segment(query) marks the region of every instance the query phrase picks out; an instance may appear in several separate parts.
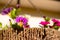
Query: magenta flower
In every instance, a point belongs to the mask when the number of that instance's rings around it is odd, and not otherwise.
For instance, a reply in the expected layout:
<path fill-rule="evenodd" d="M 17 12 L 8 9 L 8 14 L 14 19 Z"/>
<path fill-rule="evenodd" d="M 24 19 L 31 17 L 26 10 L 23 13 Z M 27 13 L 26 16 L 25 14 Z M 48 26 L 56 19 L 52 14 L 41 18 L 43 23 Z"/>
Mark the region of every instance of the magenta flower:
<path fill-rule="evenodd" d="M 53 22 L 56 23 L 60 21 L 56 19 L 52 19 Z"/>
<path fill-rule="evenodd" d="M 2 15 L 8 14 L 13 8 L 11 7 L 9 8 L 7 8 L 2 11 Z"/>
<path fill-rule="evenodd" d="M 18 23 L 22 21 L 24 25 L 27 24 L 28 20 L 26 18 L 22 17 L 18 17 L 20 16 L 16 17 L 16 22 Z"/>
<path fill-rule="evenodd" d="M 60 22 L 59 22 L 55 24 L 57 25 L 55 26 L 60 26 Z"/>
<path fill-rule="evenodd" d="M 60 21 L 56 19 L 52 19 L 52 20 L 55 24 L 56 26 L 60 26 Z"/>
<path fill-rule="evenodd" d="M 38 24 L 41 24 L 45 26 L 45 25 L 50 24 L 50 23 L 46 21 L 42 21 Z"/>

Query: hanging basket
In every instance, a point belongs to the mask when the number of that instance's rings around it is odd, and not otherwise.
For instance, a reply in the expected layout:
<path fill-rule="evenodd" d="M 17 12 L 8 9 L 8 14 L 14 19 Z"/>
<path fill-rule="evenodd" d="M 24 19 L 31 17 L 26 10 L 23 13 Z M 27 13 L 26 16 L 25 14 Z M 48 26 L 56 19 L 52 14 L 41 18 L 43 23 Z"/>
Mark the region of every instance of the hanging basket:
<path fill-rule="evenodd" d="M 33 40 L 60 40 L 60 32 L 56 30 L 48 28 L 44 30 L 44 28 L 29 28 L 25 29 L 22 31 L 20 31 L 17 35 L 17 30 L 12 30 L 14 29 L 10 28 L 7 30 L 1 30 L 0 33 L 0 40 L 30 40 L 28 39 Z"/>

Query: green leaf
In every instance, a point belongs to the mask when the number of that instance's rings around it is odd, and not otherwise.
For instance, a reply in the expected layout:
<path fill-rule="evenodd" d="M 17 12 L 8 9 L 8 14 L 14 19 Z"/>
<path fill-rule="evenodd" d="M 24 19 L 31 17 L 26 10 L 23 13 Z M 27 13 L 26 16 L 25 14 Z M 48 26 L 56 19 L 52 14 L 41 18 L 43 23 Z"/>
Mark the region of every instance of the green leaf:
<path fill-rule="evenodd" d="M 12 28 L 16 30 L 22 30 L 24 29 L 17 24 L 17 23 L 13 24 L 12 23 Z"/>
<path fill-rule="evenodd" d="M 45 20 L 48 21 L 51 19 L 47 17 L 46 16 Z"/>
<path fill-rule="evenodd" d="M 43 27 L 48 28 L 48 26 L 46 25 Z"/>
<path fill-rule="evenodd" d="M 14 19 L 15 17 L 16 19 L 17 14 L 18 16 L 21 11 L 21 8 L 15 9 L 15 8 L 9 13 L 11 13 L 10 17 Z"/>
<path fill-rule="evenodd" d="M 19 15 L 21 11 L 21 8 L 17 8 L 19 9 L 16 9 L 16 15 Z"/>
<path fill-rule="evenodd" d="M 54 26 L 54 29 L 58 30 L 60 28 L 58 26 Z"/>
<path fill-rule="evenodd" d="M 12 24 L 11 20 L 9 20 L 10 22 L 11 27 L 12 25 Z"/>
<path fill-rule="evenodd" d="M 0 28 L 2 28 L 2 23 L 0 23 Z"/>
<path fill-rule="evenodd" d="M 11 14 L 11 18 L 13 18 L 13 20 L 16 16 L 16 9 L 15 8 L 10 12 Z"/>

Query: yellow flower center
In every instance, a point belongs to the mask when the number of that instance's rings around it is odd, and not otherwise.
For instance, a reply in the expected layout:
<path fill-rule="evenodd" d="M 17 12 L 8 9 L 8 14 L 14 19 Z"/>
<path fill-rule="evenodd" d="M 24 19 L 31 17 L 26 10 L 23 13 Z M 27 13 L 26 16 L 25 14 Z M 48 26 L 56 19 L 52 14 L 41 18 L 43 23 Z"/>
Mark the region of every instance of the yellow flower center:
<path fill-rule="evenodd" d="M 19 22 L 18 24 L 21 28 L 23 26 L 23 22 Z"/>
<path fill-rule="evenodd" d="M 6 14 L 9 16 L 11 16 L 11 13 Z"/>

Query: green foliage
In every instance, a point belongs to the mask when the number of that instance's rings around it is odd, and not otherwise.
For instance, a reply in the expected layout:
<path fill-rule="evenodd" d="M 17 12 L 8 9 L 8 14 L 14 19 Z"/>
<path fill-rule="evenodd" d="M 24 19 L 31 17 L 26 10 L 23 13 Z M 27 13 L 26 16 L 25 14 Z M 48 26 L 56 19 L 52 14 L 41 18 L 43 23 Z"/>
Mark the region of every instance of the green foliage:
<path fill-rule="evenodd" d="M 16 9 L 16 15 L 19 15 L 21 11 L 21 8 L 17 8 L 19 9 Z"/>
<path fill-rule="evenodd" d="M 10 17 L 14 19 L 14 17 L 15 19 L 17 15 L 20 15 L 18 14 L 22 11 L 21 10 L 20 8 L 16 9 L 15 8 L 9 13 L 11 13 Z"/>
<path fill-rule="evenodd" d="M 10 17 L 14 19 L 16 16 L 16 9 L 14 9 L 9 13 L 11 13 Z"/>
<path fill-rule="evenodd" d="M 55 28 L 56 30 L 60 28 L 58 26 L 54 26 L 54 30 Z"/>
<path fill-rule="evenodd" d="M 48 26 L 44 26 L 47 28 L 48 28 Z"/>
<path fill-rule="evenodd" d="M 12 28 L 16 30 L 23 30 L 23 27 L 21 27 L 16 23 L 14 24 L 12 24 Z"/>
<path fill-rule="evenodd" d="M 2 23 L 0 23 L 0 28 L 2 28 Z"/>
<path fill-rule="evenodd" d="M 45 20 L 48 21 L 51 19 L 47 17 L 46 16 Z"/>
<path fill-rule="evenodd" d="M 11 20 L 9 20 L 10 22 L 11 27 L 12 25 L 12 24 Z"/>

